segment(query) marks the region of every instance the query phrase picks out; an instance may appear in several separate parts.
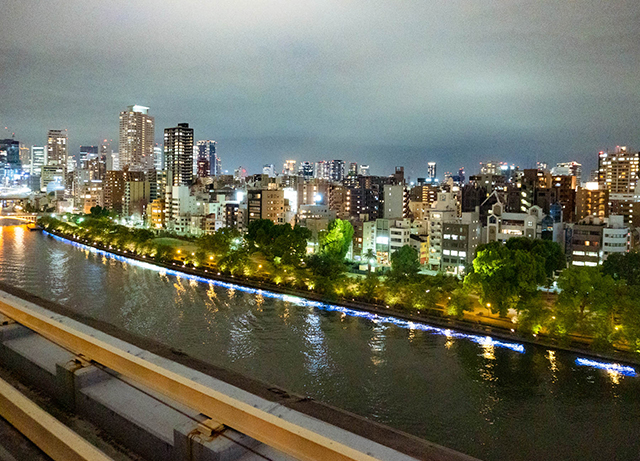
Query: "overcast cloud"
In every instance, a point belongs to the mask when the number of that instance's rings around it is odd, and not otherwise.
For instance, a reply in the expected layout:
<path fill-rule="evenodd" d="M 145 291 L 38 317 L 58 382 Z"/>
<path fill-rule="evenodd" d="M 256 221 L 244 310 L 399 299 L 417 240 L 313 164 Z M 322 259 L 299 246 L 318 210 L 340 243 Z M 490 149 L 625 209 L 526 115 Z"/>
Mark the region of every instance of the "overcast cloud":
<path fill-rule="evenodd" d="M 499 159 L 530 167 L 538 160 L 553 162 L 576 159 L 593 168 L 597 151 L 623 143 L 640 150 L 640 1 L 465 0 L 225 1 L 2 1 L 0 21 L 0 123 L 26 144 L 43 144 L 48 128 L 68 128 L 71 147 L 97 143 L 102 137 L 117 140 L 118 112 L 135 103 L 149 106 L 156 119 L 156 141 L 161 142 L 163 128 L 185 121 L 195 128 L 196 139 L 217 139 L 225 170 L 241 165 L 256 173 L 265 162 L 280 166 L 285 159 L 313 160 L 337 158 L 371 164 L 373 174 L 389 174 L 394 165 L 404 165 L 411 177 L 424 176 L 427 161 L 438 161 L 439 173 L 464 166 L 474 173 L 479 161 Z"/>

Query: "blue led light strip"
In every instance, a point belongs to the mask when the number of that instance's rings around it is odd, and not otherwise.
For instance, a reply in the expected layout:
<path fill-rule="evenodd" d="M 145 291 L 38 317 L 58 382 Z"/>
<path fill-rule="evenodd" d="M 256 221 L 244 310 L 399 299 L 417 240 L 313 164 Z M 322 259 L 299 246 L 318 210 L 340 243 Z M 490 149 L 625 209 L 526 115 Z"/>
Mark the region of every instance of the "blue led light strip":
<path fill-rule="evenodd" d="M 584 366 L 606 370 L 606 371 L 618 373 L 625 376 L 629 376 L 633 377 L 637 376 L 636 370 L 632 367 L 623 365 L 616 363 L 611 363 L 595 361 L 590 359 L 582 358 L 577 358 L 575 361 L 576 364 L 580 366 Z"/>
<path fill-rule="evenodd" d="M 483 346 L 492 346 L 509 349 L 519 353 L 525 353 L 524 345 L 516 343 L 497 340 L 490 337 L 464 333 L 450 329 L 442 328 L 389 316 L 380 315 L 368 312 L 336 305 L 330 304 L 266 290 L 252 288 L 240 285 L 189 274 L 118 255 L 54 235 L 46 231 L 42 231 L 57 240 L 73 245 L 79 248 L 123 262 L 151 270 L 204 283 L 280 300 L 300 306 L 339 312 L 349 316 L 363 318 L 377 323 L 392 324 L 401 328 L 419 330 L 452 338 L 467 339 Z"/>

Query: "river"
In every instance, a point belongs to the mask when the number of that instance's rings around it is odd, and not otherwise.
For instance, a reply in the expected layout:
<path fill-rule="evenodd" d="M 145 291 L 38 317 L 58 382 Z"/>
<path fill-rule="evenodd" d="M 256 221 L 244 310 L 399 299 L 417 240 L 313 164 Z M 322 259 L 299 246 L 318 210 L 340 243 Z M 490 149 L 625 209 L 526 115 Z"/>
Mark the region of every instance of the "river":
<path fill-rule="evenodd" d="M 640 459 L 640 377 L 631 370 L 625 373 L 585 366 L 575 354 L 529 345 L 513 345 L 410 325 L 393 323 L 305 305 L 294 298 L 273 297 L 177 276 L 84 249 L 20 226 L 0 226 L 0 280 L 61 304 L 76 311 L 174 347 L 204 361 L 233 370 L 299 394 L 303 394 L 442 445 L 488 460 L 611 460 Z"/>

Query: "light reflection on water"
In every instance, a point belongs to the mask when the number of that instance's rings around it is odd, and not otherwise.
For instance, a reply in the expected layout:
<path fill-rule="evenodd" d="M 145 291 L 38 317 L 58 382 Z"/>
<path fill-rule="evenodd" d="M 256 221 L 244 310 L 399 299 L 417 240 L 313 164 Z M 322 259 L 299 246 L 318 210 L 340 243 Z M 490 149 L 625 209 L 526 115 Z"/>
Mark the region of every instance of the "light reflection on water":
<path fill-rule="evenodd" d="M 398 324 L 368 315 L 354 315 L 347 311 L 319 309 L 295 297 L 273 297 L 264 292 L 250 292 L 174 275 L 171 271 L 151 269 L 62 243 L 34 232 L 0 229 L 0 279 L 89 315 L 168 344 L 215 365 L 225 366 L 291 391 L 304 394 L 484 459 L 557 459 L 562 453 L 561 459 L 635 459 L 634 445 L 640 435 L 636 422 L 640 416 L 640 380 L 619 369 L 599 369 L 597 364 L 577 364 L 575 355 L 528 346 L 520 352 L 483 336 L 470 337 L 448 329 L 430 330 L 418 324 Z"/>

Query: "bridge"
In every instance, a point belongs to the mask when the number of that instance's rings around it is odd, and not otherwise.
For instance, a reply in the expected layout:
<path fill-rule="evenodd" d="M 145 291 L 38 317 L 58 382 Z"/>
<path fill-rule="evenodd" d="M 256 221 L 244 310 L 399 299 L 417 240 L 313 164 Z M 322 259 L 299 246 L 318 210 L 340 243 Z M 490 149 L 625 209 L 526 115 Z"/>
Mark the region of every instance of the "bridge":
<path fill-rule="evenodd" d="M 0 213 L 0 219 L 10 219 L 17 220 L 29 223 L 35 223 L 39 215 L 35 213 Z"/>
<path fill-rule="evenodd" d="M 0 284 L 0 347 L 0 377 L 5 368 L 22 379 L 16 386 L 0 378 L 0 415 L 31 440 L 53 459 L 94 460 L 123 459 L 123 446 L 132 452 L 132 459 L 203 461 L 208 460 L 316 460 L 361 461 L 390 460 L 473 461 L 470 457 L 300 396 L 289 395 L 286 391 L 270 387 L 199 362 L 180 352 L 81 316 L 60 306 L 4 284 Z M 33 386 L 82 420 L 98 427 L 88 431 L 88 437 L 70 429 L 21 392 L 18 386 Z M 100 431 L 119 444 L 112 450 L 106 442 L 90 443 Z M 81 423 L 73 429 L 86 427 Z"/>

